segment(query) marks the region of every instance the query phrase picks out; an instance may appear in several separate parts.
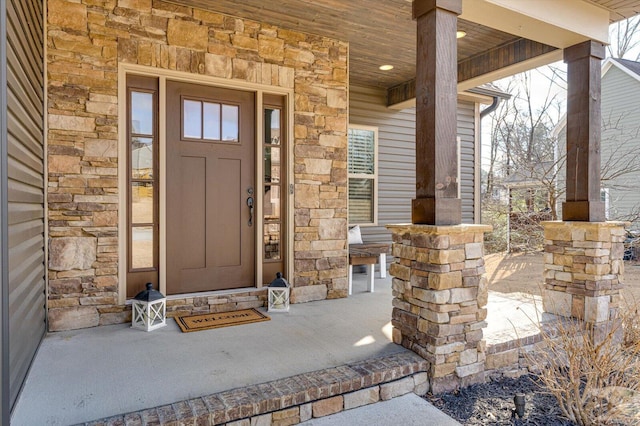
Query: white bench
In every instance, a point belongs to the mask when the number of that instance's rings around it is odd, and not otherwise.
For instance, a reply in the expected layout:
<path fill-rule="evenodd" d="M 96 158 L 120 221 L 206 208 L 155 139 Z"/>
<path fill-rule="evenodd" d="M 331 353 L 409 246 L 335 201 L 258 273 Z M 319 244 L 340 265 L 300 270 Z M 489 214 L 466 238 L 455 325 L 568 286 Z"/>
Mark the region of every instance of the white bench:
<path fill-rule="evenodd" d="M 380 278 L 386 278 L 386 256 L 390 250 L 390 245 L 386 243 L 366 243 L 362 244 L 350 244 L 349 249 L 348 294 L 352 295 L 353 265 L 367 265 L 367 270 L 368 292 L 374 292 L 374 268 L 376 263 L 379 263 L 380 273 Z"/>

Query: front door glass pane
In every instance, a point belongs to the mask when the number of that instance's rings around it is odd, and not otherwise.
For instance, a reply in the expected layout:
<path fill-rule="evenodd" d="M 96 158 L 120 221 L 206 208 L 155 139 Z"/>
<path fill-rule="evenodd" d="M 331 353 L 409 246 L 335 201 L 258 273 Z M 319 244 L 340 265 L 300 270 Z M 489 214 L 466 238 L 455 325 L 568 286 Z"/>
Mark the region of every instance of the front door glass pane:
<path fill-rule="evenodd" d="M 273 220 L 279 220 L 281 215 L 280 210 L 280 186 L 275 185 L 273 186 L 268 186 L 265 188 L 264 207 L 264 217 L 266 221 Z"/>
<path fill-rule="evenodd" d="M 152 135 L 153 133 L 153 94 L 140 92 L 131 92 L 131 129 L 133 134 Z"/>
<path fill-rule="evenodd" d="M 279 183 L 281 178 L 281 164 L 280 147 L 265 147 L 265 156 L 264 154 L 265 164 L 264 168 L 265 176 L 265 183 Z"/>
<path fill-rule="evenodd" d="M 203 127 L 203 135 L 204 139 L 215 140 L 220 140 L 220 111 L 221 107 L 220 104 L 205 102 L 203 104 L 203 114 L 204 118 Z"/>
<path fill-rule="evenodd" d="M 153 223 L 153 204 L 153 183 L 149 182 L 132 182 L 131 193 L 131 204 L 132 224 L 146 224 Z"/>
<path fill-rule="evenodd" d="M 281 142 L 281 131 L 280 127 L 281 117 L 280 118 L 281 111 L 278 109 L 265 108 L 265 143 L 275 145 L 279 145 Z"/>
<path fill-rule="evenodd" d="M 149 226 L 144 227 L 132 227 L 132 242 L 131 246 L 132 266 L 133 269 L 147 268 L 151 268 L 154 266 L 153 251 L 154 244 L 153 237 L 153 227 Z"/>
<path fill-rule="evenodd" d="M 191 138 L 202 139 L 202 102 L 199 101 L 185 100 L 183 107 L 183 136 L 186 138 Z"/>
<path fill-rule="evenodd" d="M 264 260 L 279 260 L 281 256 L 280 251 L 280 223 L 265 223 L 264 228 Z"/>
<path fill-rule="evenodd" d="M 237 142 L 239 139 L 239 120 L 238 106 L 230 105 L 222 105 L 222 140 L 229 142 Z"/>
<path fill-rule="evenodd" d="M 131 137 L 131 166 L 132 178 L 137 179 L 153 179 L 153 138 Z"/>

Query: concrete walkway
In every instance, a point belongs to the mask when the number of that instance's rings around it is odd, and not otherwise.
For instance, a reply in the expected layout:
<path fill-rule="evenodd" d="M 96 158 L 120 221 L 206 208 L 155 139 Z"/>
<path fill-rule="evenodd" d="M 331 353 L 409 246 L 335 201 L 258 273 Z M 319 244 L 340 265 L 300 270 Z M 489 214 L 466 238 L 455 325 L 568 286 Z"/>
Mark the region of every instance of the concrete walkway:
<path fill-rule="evenodd" d="M 424 399 L 414 394 L 407 394 L 402 396 L 385 401 L 342 412 L 332 415 L 303 422 L 300 426 L 376 426 L 422 426 L 426 425 L 443 426 L 460 426 L 461 424 L 435 407 Z"/>

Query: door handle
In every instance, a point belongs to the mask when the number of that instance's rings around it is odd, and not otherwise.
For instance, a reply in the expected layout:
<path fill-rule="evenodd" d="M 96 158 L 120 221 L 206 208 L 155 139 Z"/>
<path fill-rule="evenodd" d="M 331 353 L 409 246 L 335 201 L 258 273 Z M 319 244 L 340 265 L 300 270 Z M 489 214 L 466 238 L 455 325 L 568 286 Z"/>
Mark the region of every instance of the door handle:
<path fill-rule="evenodd" d="M 248 224 L 250 226 L 252 226 L 253 222 L 254 204 L 254 200 L 251 196 L 247 198 L 246 202 L 249 209 L 250 214 Z"/>

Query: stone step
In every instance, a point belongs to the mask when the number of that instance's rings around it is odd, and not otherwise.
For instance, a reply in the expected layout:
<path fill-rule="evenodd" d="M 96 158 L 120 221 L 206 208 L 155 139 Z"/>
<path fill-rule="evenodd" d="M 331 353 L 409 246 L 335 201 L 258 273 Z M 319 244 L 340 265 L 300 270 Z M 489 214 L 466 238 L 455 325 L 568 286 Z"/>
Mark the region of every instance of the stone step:
<path fill-rule="evenodd" d="M 231 390 L 162 406 L 119 415 L 86 423 L 86 426 L 180 425 L 217 425 L 226 424 L 235 426 L 292 425 L 317 417 L 321 417 L 409 393 L 426 394 L 429 385 L 427 372 L 428 362 L 410 351 L 389 356 L 370 359 L 332 368 L 302 374 L 269 382 Z"/>

